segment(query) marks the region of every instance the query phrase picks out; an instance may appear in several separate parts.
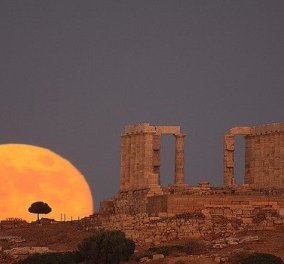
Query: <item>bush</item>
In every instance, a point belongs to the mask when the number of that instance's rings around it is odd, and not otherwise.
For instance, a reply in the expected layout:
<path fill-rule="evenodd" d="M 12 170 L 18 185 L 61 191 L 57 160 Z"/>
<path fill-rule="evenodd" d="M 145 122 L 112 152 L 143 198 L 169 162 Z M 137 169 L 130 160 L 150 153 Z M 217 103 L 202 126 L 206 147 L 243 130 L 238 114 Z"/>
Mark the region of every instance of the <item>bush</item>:
<path fill-rule="evenodd" d="M 173 253 L 173 246 L 169 245 L 171 246 L 165 246 L 151 247 L 146 251 L 145 256 L 149 256 L 150 257 L 155 254 L 163 254 L 164 256 L 168 256 L 172 251 Z"/>
<path fill-rule="evenodd" d="M 255 253 L 253 254 L 243 258 L 239 263 L 242 264 L 283 264 L 283 263 L 280 257 L 275 256 L 271 254 L 263 253 Z"/>
<path fill-rule="evenodd" d="M 126 238 L 124 233 L 120 231 L 101 231 L 91 237 L 84 239 L 81 244 L 79 244 L 78 248 L 80 253 L 84 259 L 87 263 L 106 264 L 117 264 L 121 261 L 127 261 L 134 252 L 135 248 L 135 243 L 131 240 Z"/>
<path fill-rule="evenodd" d="M 183 245 L 183 250 L 186 254 L 190 255 L 194 255 L 202 253 L 205 249 L 206 248 L 204 243 L 203 242 L 196 239 L 188 239 Z"/>
<path fill-rule="evenodd" d="M 66 264 L 76 264 L 82 262 L 83 260 L 79 253 L 77 252 L 65 252 L 63 253 L 54 253 L 36 254 L 32 255 L 25 259 L 17 262 L 17 264 Z"/>
<path fill-rule="evenodd" d="M 135 243 L 131 240 L 126 238 L 124 233 L 120 231 L 104 231 L 98 233 L 91 237 L 84 239 L 78 247 L 79 251 L 72 252 L 58 253 L 35 254 L 29 257 L 16 263 L 21 264 L 74 264 L 81 263 L 85 261 L 84 263 L 107 264 L 117 264 L 121 261 L 126 261 L 134 253 L 135 247 Z"/>
<path fill-rule="evenodd" d="M 241 262 L 242 261 L 246 258 L 252 254 L 250 251 L 245 250 L 241 249 L 238 249 L 234 251 L 229 258 L 229 263 L 236 264 L 240 264 Z"/>
<path fill-rule="evenodd" d="M 206 250 L 206 247 L 204 242 L 196 239 L 189 239 L 180 244 L 167 245 L 163 246 L 151 247 L 145 252 L 145 256 L 150 256 L 154 254 L 162 254 L 165 256 L 171 255 L 172 253 L 179 252 L 183 252 L 187 254 L 193 255 L 200 254 Z"/>

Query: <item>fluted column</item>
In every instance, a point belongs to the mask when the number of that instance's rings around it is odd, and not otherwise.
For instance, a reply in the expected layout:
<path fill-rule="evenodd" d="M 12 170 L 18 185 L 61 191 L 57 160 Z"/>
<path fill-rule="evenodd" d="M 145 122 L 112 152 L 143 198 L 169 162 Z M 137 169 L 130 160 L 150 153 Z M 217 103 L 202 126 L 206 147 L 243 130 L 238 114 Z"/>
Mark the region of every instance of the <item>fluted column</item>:
<path fill-rule="evenodd" d="M 236 185 L 236 181 L 234 175 L 234 156 L 235 144 L 235 140 L 234 135 L 226 134 L 224 137 L 224 186 L 227 187 L 231 187 Z"/>
<path fill-rule="evenodd" d="M 139 149 L 138 164 L 138 170 L 139 184 L 139 188 L 143 188 L 144 186 L 143 173 L 144 165 L 143 160 L 144 162 L 144 147 L 143 142 L 144 144 L 143 138 L 143 134 L 141 133 L 139 133 L 138 138 Z"/>
<path fill-rule="evenodd" d="M 145 134 L 144 132 L 144 147 L 145 145 L 144 152 L 144 178 L 148 187 L 150 185 L 153 184 L 158 184 L 157 179 L 153 176 L 155 176 L 153 172 L 153 137 L 154 133 L 150 132 L 146 132 Z"/>
<path fill-rule="evenodd" d="M 126 135 L 122 135 L 121 138 L 121 152 L 120 169 L 120 189 L 121 191 L 125 190 L 126 180 L 126 157 L 127 153 L 126 146 Z"/>
<path fill-rule="evenodd" d="M 130 185 L 130 154 L 131 148 L 130 135 L 127 134 L 125 137 L 125 147 L 126 151 L 125 158 L 125 189 L 129 189 Z"/>
<path fill-rule="evenodd" d="M 160 186 L 160 157 L 161 139 L 161 135 L 154 135 L 153 138 L 153 173 L 157 175 L 158 179 L 158 183 Z"/>
<path fill-rule="evenodd" d="M 139 134 L 135 133 L 133 136 L 134 138 L 135 148 L 134 165 L 134 172 L 133 176 L 134 182 L 134 186 L 133 184 L 134 189 L 139 189 L 139 173 L 138 169 L 139 165 L 139 161 L 140 149 Z"/>
<path fill-rule="evenodd" d="M 176 140 L 175 147 L 175 184 L 177 185 L 181 185 L 185 183 L 184 178 L 184 146 L 185 134 L 176 134 L 175 136 Z"/>
<path fill-rule="evenodd" d="M 136 153 L 135 138 L 134 134 L 131 134 L 130 139 L 130 164 L 129 181 L 129 188 L 132 190 L 135 184 L 135 159 Z"/>

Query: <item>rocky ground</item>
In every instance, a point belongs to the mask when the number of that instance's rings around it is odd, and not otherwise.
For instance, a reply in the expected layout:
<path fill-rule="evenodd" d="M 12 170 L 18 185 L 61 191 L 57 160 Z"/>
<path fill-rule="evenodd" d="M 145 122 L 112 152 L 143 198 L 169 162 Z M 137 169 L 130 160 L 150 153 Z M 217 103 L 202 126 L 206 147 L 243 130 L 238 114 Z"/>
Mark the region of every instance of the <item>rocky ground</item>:
<path fill-rule="evenodd" d="M 81 224 L 75 222 L 71 223 L 57 222 L 58 223 L 46 224 L 40 224 L 34 223 L 17 227 L 4 228 L 0 229 L 0 264 L 15 263 L 14 259 L 22 258 L 26 256 L 27 254 L 37 252 L 39 253 L 51 251 L 71 251 L 76 249 L 78 244 L 86 237 L 91 236 L 95 231 L 90 231 Z"/>
<path fill-rule="evenodd" d="M 27 255 L 35 252 L 64 251 L 75 250 L 82 239 L 93 234 L 94 230 L 89 230 L 82 225 L 75 222 L 70 223 L 59 222 L 59 223 L 37 225 L 39 224 L 32 224 L 16 227 L 4 228 L 0 229 L 0 264 L 15 263 L 17 259 L 26 257 Z M 255 251 L 269 253 L 279 256 L 284 260 L 284 227 L 280 227 L 275 230 L 267 231 L 260 231 L 240 233 L 239 235 L 223 238 L 224 237 L 206 238 L 206 246 L 201 254 L 197 255 L 187 255 L 183 253 L 173 253 L 169 256 L 165 256 L 161 254 L 155 254 L 143 256 L 144 248 L 139 248 L 136 254 L 138 262 L 152 263 L 179 264 L 187 263 L 204 264 L 229 263 L 231 256 L 241 251 L 251 252 Z"/>

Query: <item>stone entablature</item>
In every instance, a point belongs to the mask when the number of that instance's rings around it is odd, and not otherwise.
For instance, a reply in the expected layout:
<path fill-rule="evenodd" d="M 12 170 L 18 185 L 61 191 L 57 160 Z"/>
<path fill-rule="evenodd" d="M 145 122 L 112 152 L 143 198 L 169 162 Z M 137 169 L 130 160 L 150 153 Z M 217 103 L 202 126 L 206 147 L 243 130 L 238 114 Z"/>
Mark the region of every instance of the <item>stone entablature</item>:
<path fill-rule="evenodd" d="M 263 135 L 271 133 L 279 132 L 283 133 L 284 131 L 284 122 L 282 123 L 277 123 L 267 124 L 256 126 L 252 126 L 251 128 L 251 132 L 250 134 L 251 136 L 256 135 Z"/>
<path fill-rule="evenodd" d="M 265 188 L 269 187 L 284 188 L 284 123 L 275 123 L 271 124 L 267 124 L 258 126 L 246 127 L 237 127 L 230 129 L 228 133 L 224 137 L 224 186 L 229 187 L 237 186 L 234 174 L 234 170 L 235 164 L 234 160 L 235 142 L 235 135 L 241 135 L 245 136 L 245 175 L 244 183 L 254 188 Z"/>
<path fill-rule="evenodd" d="M 125 134 L 140 133 L 152 132 L 160 135 L 163 134 L 172 134 L 177 135 L 181 133 L 180 130 L 180 126 L 153 126 L 148 123 L 141 123 L 139 124 L 127 125 L 124 132 Z"/>
<path fill-rule="evenodd" d="M 125 127 L 124 134 L 121 135 L 121 160 L 120 183 L 120 191 L 124 191 L 150 188 L 150 193 L 154 194 L 161 193 L 160 180 L 160 159 L 161 137 L 162 134 L 170 134 L 174 135 L 176 139 L 175 150 L 175 185 L 184 185 L 184 141 L 185 135 L 181 133 L 179 126 L 152 126 L 148 123 L 143 123 L 141 124 L 129 125 Z"/>

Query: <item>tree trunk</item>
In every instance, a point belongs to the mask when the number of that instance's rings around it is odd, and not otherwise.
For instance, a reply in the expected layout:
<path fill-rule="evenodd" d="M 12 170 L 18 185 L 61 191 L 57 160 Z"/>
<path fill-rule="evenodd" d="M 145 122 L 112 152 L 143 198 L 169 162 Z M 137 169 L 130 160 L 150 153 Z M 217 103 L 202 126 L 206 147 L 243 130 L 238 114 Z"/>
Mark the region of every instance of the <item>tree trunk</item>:
<path fill-rule="evenodd" d="M 37 219 L 38 223 L 40 223 L 39 216 L 39 212 L 37 215 Z"/>

